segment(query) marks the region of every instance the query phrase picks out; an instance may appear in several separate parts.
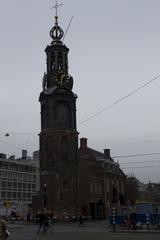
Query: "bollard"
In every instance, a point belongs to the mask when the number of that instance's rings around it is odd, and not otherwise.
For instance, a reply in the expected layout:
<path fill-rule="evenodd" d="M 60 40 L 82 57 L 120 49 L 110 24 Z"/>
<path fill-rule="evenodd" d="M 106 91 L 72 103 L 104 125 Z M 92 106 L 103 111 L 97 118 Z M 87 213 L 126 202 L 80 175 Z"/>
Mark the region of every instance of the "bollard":
<path fill-rule="evenodd" d="M 149 214 L 147 212 L 146 217 L 147 229 L 148 231 L 149 229 Z"/>
<path fill-rule="evenodd" d="M 113 225 L 113 231 L 117 230 L 116 229 L 116 218 L 115 211 L 115 207 L 113 207 L 112 211 Z"/>

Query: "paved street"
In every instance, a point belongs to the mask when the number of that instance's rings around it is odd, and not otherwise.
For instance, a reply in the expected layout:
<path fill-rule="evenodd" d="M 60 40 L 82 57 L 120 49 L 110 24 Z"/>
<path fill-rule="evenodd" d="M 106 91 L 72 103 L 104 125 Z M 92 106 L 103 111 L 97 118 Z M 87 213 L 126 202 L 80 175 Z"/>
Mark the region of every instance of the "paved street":
<path fill-rule="evenodd" d="M 54 233 L 40 234 L 38 235 L 36 234 L 37 226 L 33 225 L 28 226 L 24 225 L 12 225 L 10 230 L 11 234 L 9 240 L 39 240 L 43 239 L 52 240 L 107 240 L 159 240 L 160 238 L 160 232 L 152 233 L 136 233 L 138 232 L 132 233 L 127 232 L 125 233 L 117 233 L 119 232 L 114 233 L 110 232 L 108 228 L 103 225 L 101 227 L 100 225 L 96 226 L 95 224 L 91 224 L 87 226 L 80 228 L 76 224 L 72 223 L 74 224 L 57 224 L 55 227 Z"/>

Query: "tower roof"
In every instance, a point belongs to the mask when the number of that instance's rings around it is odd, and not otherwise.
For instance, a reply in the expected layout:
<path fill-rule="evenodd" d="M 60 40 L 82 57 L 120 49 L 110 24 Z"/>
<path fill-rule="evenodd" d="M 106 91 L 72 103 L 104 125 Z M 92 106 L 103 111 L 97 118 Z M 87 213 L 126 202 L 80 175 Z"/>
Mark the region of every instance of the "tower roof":
<path fill-rule="evenodd" d="M 58 24 L 58 15 L 57 11 L 58 13 L 58 8 L 64 4 L 59 4 L 58 5 L 57 0 L 56 1 L 55 5 L 51 8 L 52 10 L 54 7 L 56 12 L 55 17 L 55 23 L 54 27 L 50 30 L 50 35 L 53 40 L 52 44 L 59 42 L 61 42 L 62 39 L 64 35 L 64 33 L 62 29 Z"/>

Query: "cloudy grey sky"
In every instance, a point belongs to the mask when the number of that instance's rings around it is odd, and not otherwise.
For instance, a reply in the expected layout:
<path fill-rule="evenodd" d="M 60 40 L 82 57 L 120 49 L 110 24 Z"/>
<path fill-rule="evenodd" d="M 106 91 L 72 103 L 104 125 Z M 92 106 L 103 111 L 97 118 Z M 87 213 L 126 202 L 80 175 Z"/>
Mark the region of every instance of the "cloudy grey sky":
<path fill-rule="evenodd" d="M 85 0 L 78 1 L 72 0 L 63 0 L 63 6 L 59 11 L 59 25 L 65 30 L 72 16 L 74 16 L 71 26 L 65 39 L 65 44 L 70 48 L 69 57 L 70 74 L 74 77 L 74 92 L 78 94 L 77 107 L 77 122 L 79 123 L 125 96 L 148 81 L 160 74 L 160 0 L 101 0 L 97 1 Z M 0 80 L 1 86 L 0 103 L 0 152 L 5 152 L 9 157 L 12 153 L 20 157 L 22 148 L 27 148 L 29 154 L 38 149 L 38 134 L 40 130 L 40 108 L 38 100 L 41 89 L 42 76 L 46 68 L 45 64 L 46 60 L 44 49 L 51 41 L 49 32 L 54 23 L 54 11 L 49 8 L 55 4 L 54 0 L 14 0 L 10 1 L 0 0 L 0 28 L 1 32 L 0 43 Z M 160 152 L 160 109 L 159 105 L 160 99 L 160 78 L 154 82 L 110 109 L 86 122 L 78 125 L 79 137 L 88 137 L 88 146 L 103 152 L 103 148 L 110 148 L 112 156 Z M 121 158 L 117 159 L 126 173 L 133 173 L 143 182 L 153 181 L 160 182 L 159 174 L 160 168 L 160 155 L 131 158 Z M 6 132 L 10 133 L 10 137 L 5 137 Z M 130 161 L 137 164 L 124 164 Z M 148 163 L 136 163 L 136 162 L 151 161 Z M 139 168 L 130 168 L 134 166 Z"/>

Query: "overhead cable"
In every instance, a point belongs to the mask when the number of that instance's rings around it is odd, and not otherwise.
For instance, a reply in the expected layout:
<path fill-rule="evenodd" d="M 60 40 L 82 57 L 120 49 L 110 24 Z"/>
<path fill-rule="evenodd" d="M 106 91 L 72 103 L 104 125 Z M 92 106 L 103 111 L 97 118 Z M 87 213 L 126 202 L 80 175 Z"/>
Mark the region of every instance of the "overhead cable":
<path fill-rule="evenodd" d="M 137 166 L 133 167 L 135 166 L 131 167 L 123 167 L 122 169 L 134 168 L 138 169 L 139 168 L 159 168 L 160 166 L 160 165 L 158 166 L 141 166 L 135 167 Z"/>
<path fill-rule="evenodd" d="M 133 162 L 128 162 L 120 163 L 120 165 L 127 164 L 135 164 L 148 163 L 156 162 L 160 162 L 160 160 L 151 160 L 147 161 L 141 161 L 137 162 L 139 161 Z"/>
<path fill-rule="evenodd" d="M 137 157 L 149 156 L 154 155 L 160 155 L 160 152 L 154 152 L 156 153 L 151 153 L 137 154 L 127 155 L 113 156 L 113 158 L 124 158 Z"/>
<path fill-rule="evenodd" d="M 110 109 L 111 108 L 124 100 L 137 92 L 143 88 L 150 84 L 156 80 L 160 78 L 160 74 L 158 75 L 157 76 L 153 78 L 149 81 L 137 88 L 125 96 L 114 102 L 110 105 L 101 110 L 85 119 L 78 123 L 80 124 L 77 125 L 80 125 L 88 121 L 97 116 Z"/>

